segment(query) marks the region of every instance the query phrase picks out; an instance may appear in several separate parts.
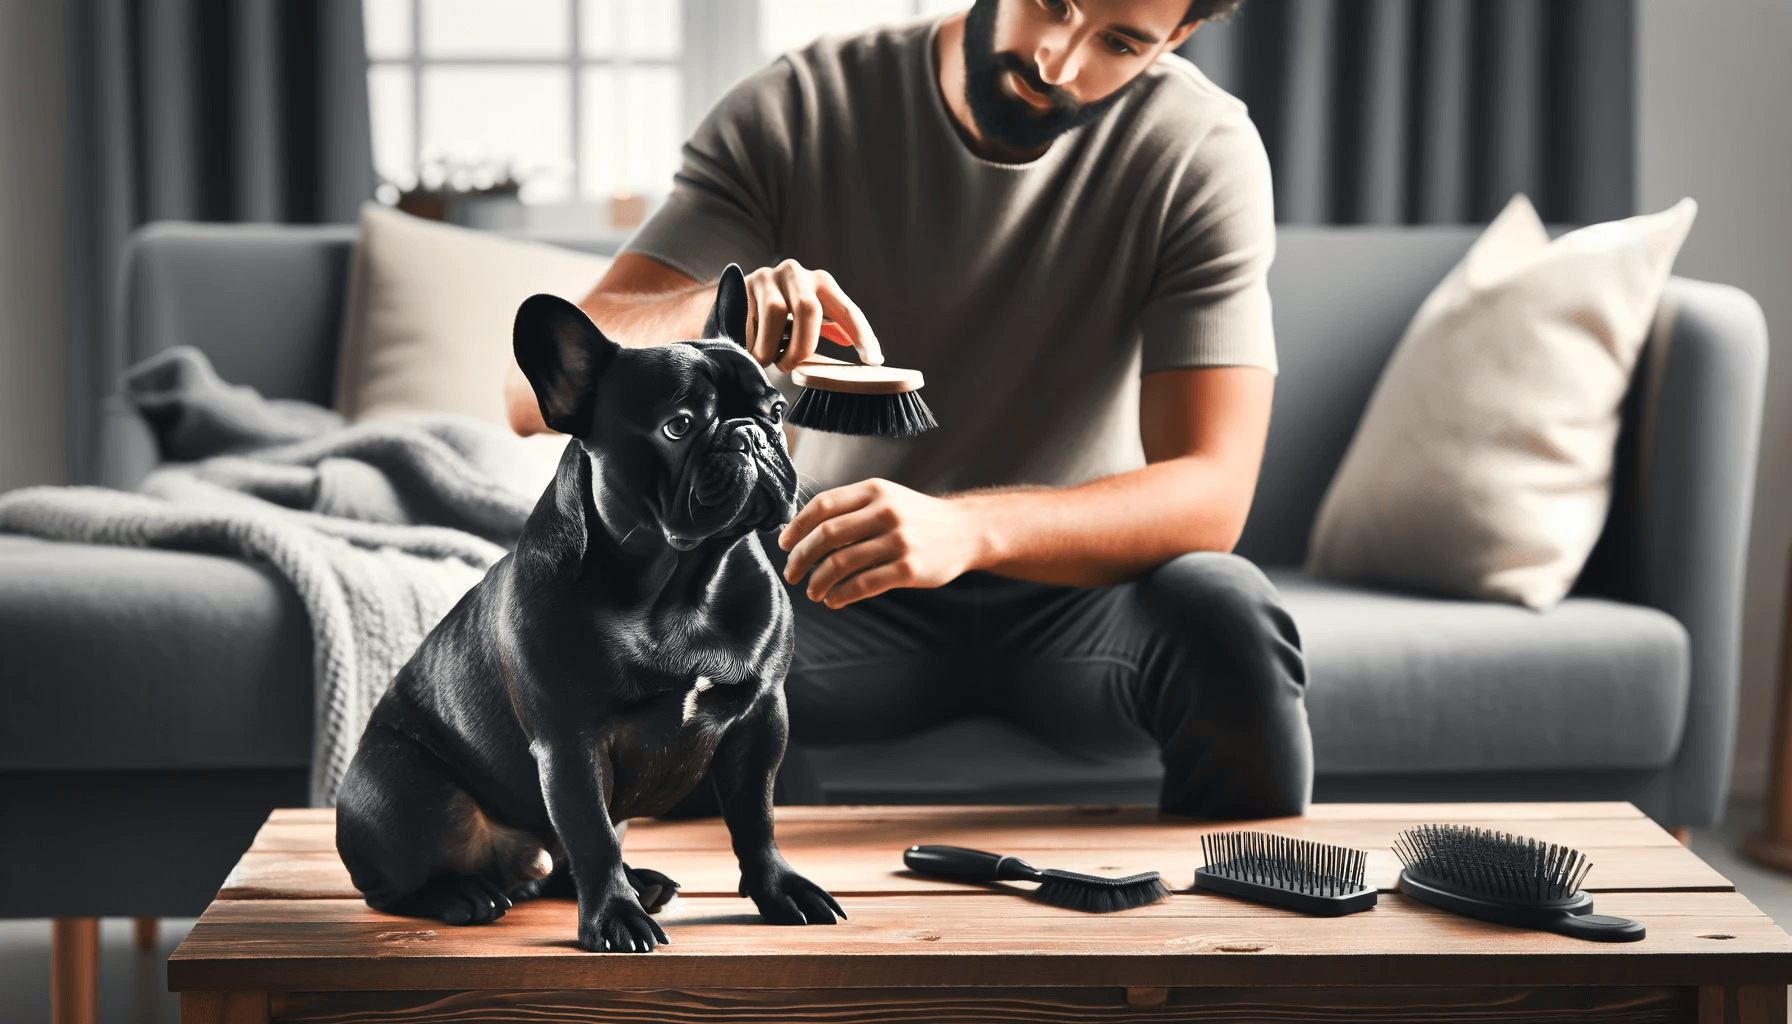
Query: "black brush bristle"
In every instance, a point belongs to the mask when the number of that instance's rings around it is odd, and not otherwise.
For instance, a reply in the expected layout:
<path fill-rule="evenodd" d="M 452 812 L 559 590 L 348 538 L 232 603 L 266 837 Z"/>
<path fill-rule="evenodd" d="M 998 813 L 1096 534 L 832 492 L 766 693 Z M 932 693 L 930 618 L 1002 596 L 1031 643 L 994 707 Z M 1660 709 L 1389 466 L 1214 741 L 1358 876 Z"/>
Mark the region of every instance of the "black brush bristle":
<path fill-rule="evenodd" d="M 1571 848 L 1506 833 L 1459 825 L 1425 825 L 1401 832 L 1393 847 L 1408 873 L 1421 881 L 1480 898 L 1512 903 L 1559 903 L 1575 899 L 1591 866 L 1583 854 Z"/>
<path fill-rule="evenodd" d="M 911 437 L 934 428 L 938 425 L 918 391 L 889 394 L 854 394 L 826 391 L 812 387 L 805 388 L 787 414 L 788 422 L 800 427 L 838 434 L 886 437 Z"/>
<path fill-rule="evenodd" d="M 1091 913 L 1109 913 L 1148 905 L 1167 898 L 1171 895 L 1157 871 L 1116 878 L 1109 878 L 1053 869 L 1044 869 L 1039 887 L 1030 895 L 1035 899 L 1054 906 Z"/>
<path fill-rule="evenodd" d="M 1261 832 L 1241 831 L 1203 835 L 1202 848 L 1206 872 L 1233 879 L 1309 895 L 1336 897 L 1363 891 L 1368 855 L 1363 851 Z"/>

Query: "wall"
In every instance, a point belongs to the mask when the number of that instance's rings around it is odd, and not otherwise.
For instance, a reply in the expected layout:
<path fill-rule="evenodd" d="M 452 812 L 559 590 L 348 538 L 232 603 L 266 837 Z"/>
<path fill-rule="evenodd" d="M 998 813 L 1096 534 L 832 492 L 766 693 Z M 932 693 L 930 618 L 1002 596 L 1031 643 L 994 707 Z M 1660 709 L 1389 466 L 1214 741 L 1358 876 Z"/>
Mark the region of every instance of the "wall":
<path fill-rule="evenodd" d="M 1750 548 L 1744 633 L 1743 687 L 1734 794 L 1741 799 L 1763 794 L 1792 530 L 1792 112 L 1792 0 L 1642 0 L 1639 6 L 1638 99 L 1638 203 L 1643 212 L 1657 210 L 1688 194 L 1700 202 L 1699 218 L 1675 266 L 1680 275 L 1734 284 L 1750 292 L 1765 309 L 1771 341 L 1768 393 Z"/>
<path fill-rule="evenodd" d="M 61 4 L 40 0 L 0 0 L 0 491 L 31 484 L 65 482 L 66 394 L 63 220 L 64 125 L 66 120 L 66 95 L 63 68 L 63 13 Z"/>

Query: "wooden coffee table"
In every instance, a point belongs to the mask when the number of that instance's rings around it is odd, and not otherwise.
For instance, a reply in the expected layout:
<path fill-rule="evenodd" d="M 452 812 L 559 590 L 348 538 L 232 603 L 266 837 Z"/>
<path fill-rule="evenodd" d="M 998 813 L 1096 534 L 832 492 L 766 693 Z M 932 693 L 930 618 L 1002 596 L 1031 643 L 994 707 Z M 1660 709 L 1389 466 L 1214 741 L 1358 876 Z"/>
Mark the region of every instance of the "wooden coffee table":
<path fill-rule="evenodd" d="M 567 900 L 521 904 L 493 926 L 462 928 L 375 913 L 360 901 L 335 853 L 331 811 L 277 810 L 168 965 L 186 1024 L 282 1021 L 613 1021 L 749 1019 L 759 1021 L 1266 1021 L 1401 1020 L 1785 1022 L 1792 940 L 1719 875 L 1629 804 L 1316 805 L 1308 817 L 1252 823 L 1252 827 L 1371 850 L 1370 879 L 1385 891 L 1373 911 L 1323 920 L 1219 897 L 1181 892 L 1157 906 L 1093 917 L 1023 899 L 1024 885 L 977 888 L 906 875 L 900 853 L 911 843 L 957 844 L 1022 855 L 1037 865 L 1114 874 L 1158 869 L 1177 891 L 1190 885 L 1203 832 L 1238 826 L 1161 817 L 1149 808 L 779 808 L 778 839 L 792 865 L 836 894 L 852 918 L 836 927 L 767 927 L 735 892 L 739 875 L 720 822 L 634 822 L 624 838 L 627 859 L 678 878 L 684 893 L 660 918 L 673 943 L 650 954 L 588 954 L 575 947 L 575 909 Z M 1590 855 L 1598 912 L 1642 919 L 1649 936 L 1637 944 L 1600 944 L 1453 917 L 1391 892 L 1398 868 L 1388 848 L 1398 829 L 1424 822 L 1463 822 L 1572 845 Z"/>

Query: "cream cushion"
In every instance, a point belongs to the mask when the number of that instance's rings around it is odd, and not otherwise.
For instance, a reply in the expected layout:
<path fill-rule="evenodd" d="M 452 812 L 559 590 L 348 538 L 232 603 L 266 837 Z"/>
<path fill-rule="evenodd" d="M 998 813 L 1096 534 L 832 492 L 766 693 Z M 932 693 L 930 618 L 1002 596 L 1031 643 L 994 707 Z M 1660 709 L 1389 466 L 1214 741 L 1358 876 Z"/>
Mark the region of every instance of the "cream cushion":
<path fill-rule="evenodd" d="M 1547 608 L 1566 596 L 1604 526 L 1621 404 L 1675 256 L 1693 221 L 1697 206 L 1690 198 L 1661 213 L 1582 228 L 1552 241 L 1527 198 L 1516 196 L 1423 303 L 1388 363 L 1314 521 L 1307 568 L 1311 575 Z"/>
<path fill-rule="evenodd" d="M 350 422 L 410 413 L 458 413 L 506 426 L 502 384 L 513 361 L 511 329 L 517 308 L 528 296 L 546 291 L 577 303 L 591 290 L 611 264 L 608 258 L 427 221 L 371 204 L 363 208 L 352 264 L 343 329 L 337 393 L 337 410 Z"/>

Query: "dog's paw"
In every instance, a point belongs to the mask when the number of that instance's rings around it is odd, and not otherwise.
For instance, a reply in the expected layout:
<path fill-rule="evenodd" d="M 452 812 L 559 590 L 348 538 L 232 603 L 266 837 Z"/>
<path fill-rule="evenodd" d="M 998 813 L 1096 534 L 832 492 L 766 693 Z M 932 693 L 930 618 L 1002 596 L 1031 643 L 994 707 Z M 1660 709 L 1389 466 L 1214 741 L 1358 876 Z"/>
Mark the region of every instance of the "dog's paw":
<path fill-rule="evenodd" d="M 783 925 L 834 924 L 848 916 L 830 894 L 780 861 L 763 869 L 751 871 L 743 870 L 741 893 L 753 899 L 766 923 Z"/>
<path fill-rule="evenodd" d="M 581 947 L 590 952 L 650 952 L 659 944 L 670 944 L 663 930 L 649 917 L 632 890 L 625 889 L 620 892 L 607 894 L 594 912 L 588 913 L 581 905 L 578 941 Z"/>
<path fill-rule="evenodd" d="M 451 925 L 473 925 L 490 923 L 502 917 L 514 903 L 494 883 L 480 876 L 466 875 L 442 875 L 434 878 L 404 900 L 402 912 L 409 915 L 435 918 Z"/>
<path fill-rule="evenodd" d="M 624 863 L 623 870 L 626 878 L 634 890 L 641 905 L 650 914 L 656 914 L 675 896 L 679 887 L 677 882 L 664 874 L 650 869 L 630 867 Z"/>

